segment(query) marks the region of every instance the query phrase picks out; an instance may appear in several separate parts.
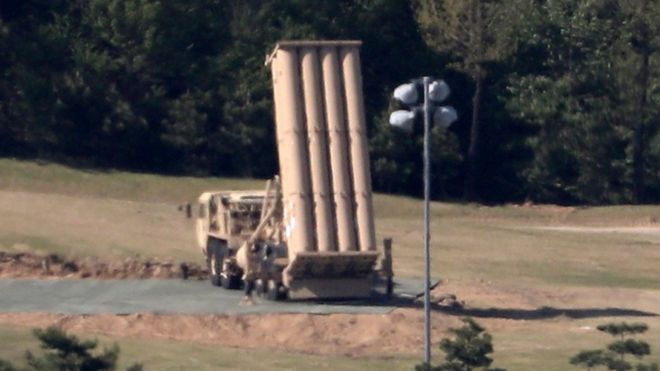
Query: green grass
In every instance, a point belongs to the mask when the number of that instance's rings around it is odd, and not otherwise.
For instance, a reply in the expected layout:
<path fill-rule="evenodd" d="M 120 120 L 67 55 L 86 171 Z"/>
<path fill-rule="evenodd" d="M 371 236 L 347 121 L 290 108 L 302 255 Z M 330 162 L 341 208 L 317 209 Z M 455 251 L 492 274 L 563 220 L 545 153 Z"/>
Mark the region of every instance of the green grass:
<path fill-rule="evenodd" d="M 265 187 L 265 181 L 250 179 L 181 177 L 174 176 L 166 177 L 155 175 L 115 171 L 80 170 L 52 163 L 46 163 L 0 159 L 0 189 L 50 193 L 80 197 L 106 198 L 145 202 L 160 202 L 178 204 L 194 201 L 203 190 L 226 189 L 239 190 L 252 189 L 261 189 Z"/>
<path fill-rule="evenodd" d="M 543 224 L 543 216 L 520 224 L 504 217 L 497 219 L 485 219 L 477 213 L 468 216 L 456 217 L 439 215 L 432 226 L 432 252 L 434 272 L 437 276 L 457 280 L 471 280 L 476 279 L 504 283 L 517 283 L 561 285 L 614 286 L 660 289 L 657 268 L 660 263 L 660 236 L 650 237 L 623 234 L 563 232 L 534 229 L 529 227 Z M 419 220 L 390 218 L 376 220 L 382 236 L 393 236 L 395 241 L 394 254 L 395 271 L 402 276 L 420 276 L 423 269 L 423 252 L 421 248 L 423 241 L 422 226 Z"/>
<path fill-rule="evenodd" d="M 561 320 L 553 320 L 547 321 L 537 326 L 519 326 L 513 329 L 494 332 L 494 366 L 505 368 L 510 371 L 523 370 L 553 371 L 560 370 L 578 370 L 583 368 L 573 367 L 569 362 L 570 357 L 583 350 L 603 349 L 615 339 L 594 329 L 600 324 L 611 322 L 621 322 L 622 318 L 598 318 L 598 319 L 573 320 L 569 326 L 554 325 Z M 655 362 L 660 362 L 660 332 L 656 331 L 637 337 L 641 340 L 647 341 L 651 347 L 652 354 L 643 359 L 644 363 Z M 634 322 L 645 322 L 653 328 L 660 328 L 660 320 L 644 318 L 626 318 L 625 321 Z M 629 356 L 627 360 L 634 365 L 638 361 Z"/>
<path fill-rule="evenodd" d="M 625 206 L 568 208 L 549 206 L 528 207 L 509 205 L 490 207 L 468 204 L 432 203 L 432 241 L 433 275 L 454 282 L 479 282 L 496 287 L 514 288 L 524 298 L 526 291 L 552 290 L 560 296 L 535 298 L 532 305 L 563 307 L 619 307 L 658 312 L 659 299 L 660 235 L 626 232 L 608 233 L 596 230 L 572 231 L 542 229 L 557 226 L 606 227 L 659 226 L 660 206 Z M 201 191 L 216 189 L 262 189 L 265 181 L 216 178 L 175 177 L 115 172 L 82 171 L 59 165 L 0 159 L 0 249 L 52 252 L 78 256 L 92 255 L 104 257 L 153 256 L 202 262 L 194 241 L 193 223 L 177 210 L 178 205 L 195 200 Z M 153 369 L 211 369 L 246 369 L 259 368 L 284 369 L 411 369 L 416 360 L 411 355 L 387 360 L 313 356 L 261 350 L 249 351 L 167 341 L 100 338 L 109 341 L 118 341 L 124 350 L 123 359 L 143 362 Z M 495 337 L 497 366 L 515 370 L 570 370 L 567 360 L 577 349 L 604 347 L 609 339 L 600 333 L 579 330 L 586 325 L 592 327 L 612 319 L 598 318 L 580 320 L 560 319 L 512 321 L 494 327 L 491 332 Z M 415 198 L 377 194 L 374 198 L 378 239 L 394 237 L 394 267 L 396 276 L 420 277 L 423 271 L 423 239 L 422 202 Z M 0 357 L 19 358 L 27 345 L 34 344 L 26 329 L 0 326 L 0 345 Z M 654 360 L 660 361 L 660 320 L 656 318 L 618 318 L 614 320 L 642 320 L 651 326 L 647 339 L 655 350 Z M 516 305 L 503 302 L 502 307 L 508 308 Z"/>
<path fill-rule="evenodd" d="M 262 349 L 251 350 L 227 348 L 215 346 L 164 340 L 144 340 L 95 336 L 100 342 L 99 349 L 117 342 L 121 349 L 118 369 L 124 369 L 134 363 L 142 363 L 147 370 L 343 370 L 411 370 L 416 361 L 410 356 L 390 358 L 356 358 L 337 356 L 322 356 L 270 351 Z M 0 325 L 0 359 L 8 360 L 16 365 L 23 366 L 25 350 L 30 350 L 38 354 L 40 347 L 28 328 L 5 325 Z M 79 335 L 80 338 L 89 339 L 91 336 Z"/>
<path fill-rule="evenodd" d="M 144 340 L 103 336 L 93 336 L 100 341 L 100 347 L 117 343 L 121 349 L 119 364 L 122 369 L 135 362 L 142 363 L 147 370 L 326 370 L 411 370 L 419 360 L 419 355 L 395 355 L 385 358 L 355 358 L 339 356 L 323 356 L 271 351 L 263 349 L 247 350 L 165 340 Z M 542 321 L 536 325 L 501 327 L 491 332 L 495 349 L 493 366 L 505 368 L 511 371 L 550 371 L 578 369 L 567 363 L 571 356 L 581 350 L 604 348 L 613 338 L 594 329 L 598 324 L 614 321 L 619 322 L 621 318 L 577 319 L 567 326 L 560 320 Z M 8 360 L 17 365 L 22 365 L 25 350 L 39 351 L 38 344 L 28 328 L 0 324 L 0 359 Z M 660 362 L 660 332 L 655 331 L 638 337 L 651 345 L 652 354 L 644 359 L 645 363 Z M 652 329 L 660 327 L 660 319 L 638 318 L 626 318 L 629 322 L 642 321 L 650 325 Z M 438 364 L 442 359 L 442 353 L 434 347 L 434 361 Z M 88 340 L 91 335 L 77 335 Z"/>
<path fill-rule="evenodd" d="M 219 178 L 173 177 L 112 171 L 104 172 L 72 169 L 61 165 L 0 159 L 0 248 L 9 249 L 25 248 L 78 256 L 91 255 L 114 257 L 133 256 L 155 256 L 197 261 L 201 259 L 193 237 L 193 222 L 184 218 L 177 206 L 193 200 L 205 189 L 261 189 L 265 182 L 261 180 L 242 180 Z M 432 203 L 432 250 L 434 275 L 452 280 L 481 280 L 504 283 L 644 288 L 660 289 L 656 268 L 660 265 L 660 234 L 653 235 L 545 230 L 537 227 L 565 225 L 580 226 L 625 226 L 648 225 L 660 219 L 660 206 L 621 206 L 581 208 L 501 206 L 490 207 L 468 204 Z M 378 238 L 394 237 L 394 269 L 399 276 L 421 276 L 423 266 L 422 201 L 408 197 L 377 194 L 374 198 Z"/>

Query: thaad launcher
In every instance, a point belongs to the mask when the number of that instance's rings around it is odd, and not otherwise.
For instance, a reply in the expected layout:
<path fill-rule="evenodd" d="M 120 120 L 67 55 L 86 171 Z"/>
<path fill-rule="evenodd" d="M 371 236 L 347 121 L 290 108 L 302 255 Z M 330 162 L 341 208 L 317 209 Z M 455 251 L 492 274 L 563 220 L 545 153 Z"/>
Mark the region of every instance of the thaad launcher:
<path fill-rule="evenodd" d="M 377 273 L 391 277 L 391 259 L 388 252 L 384 258 L 384 272 L 376 272 L 376 263 L 380 254 L 376 243 L 359 51 L 360 41 L 284 41 L 278 43 L 266 62 L 272 72 L 276 130 L 280 175 L 267 182 L 265 191 L 243 192 L 226 191 L 206 192 L 200 196 L 197 235 L 200 248 L 206 256 L 212 283 L 228 288 L 246 287 L 272 299 L 337 298 L 369 297 Z"/>

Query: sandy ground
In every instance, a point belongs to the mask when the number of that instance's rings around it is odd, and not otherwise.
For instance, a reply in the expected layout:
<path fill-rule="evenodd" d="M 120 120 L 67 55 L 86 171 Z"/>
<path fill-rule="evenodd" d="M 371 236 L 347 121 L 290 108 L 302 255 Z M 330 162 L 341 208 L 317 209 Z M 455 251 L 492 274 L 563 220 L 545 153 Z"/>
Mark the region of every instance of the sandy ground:
<path fill-rule="evenodd" d="M 163 339 L 242 348 L 267 348 L 272 350 L 316 354 L 337 354 L 351 356 L 374 356 L 385 357 L 395 354 L 418 352 L 423 345 L 420 330 L 423 326 L 423 313 L 419 300 L 388 314 L 325 314 L 197 315 L 163 315 L 146 313 L 125 315 L 71 315 L 40 313 L 0 313 L 0 323 L 30 327 L 42 327 L 53 325 L 84 336 L 103 335 L 144 339 Z M 656 290 L 642 290 L 618 288 L 594 288 L 522 287 L 498 285 L 485 281 L 470 282 L 444 282 L 433 291 L 435 305 L 432 325 L 433 339 L 441 339 L 448 335 L 449 328 L 460 326 L 460 317 L 473 316 L 490 331 L 524 329 L 533 319 L 535 328 L 558 327 L 571 328 L 573 319 L 624 316 L 632 317 L 657 316 L 660 311 L 660 292 Z M 97 258 L 65 259 L 55 255 L 46 256 L 29 253 L 6 253 L 0 253 L 0 277 L 61 278 L 166 278 L 179 277 L 181 273 L 177 263 L 170 261 L 128 259 L 112 261 L 104 261 Z M 192 265 L 193 275 L 205 276 L 205 270 L 197 265 Z"/>

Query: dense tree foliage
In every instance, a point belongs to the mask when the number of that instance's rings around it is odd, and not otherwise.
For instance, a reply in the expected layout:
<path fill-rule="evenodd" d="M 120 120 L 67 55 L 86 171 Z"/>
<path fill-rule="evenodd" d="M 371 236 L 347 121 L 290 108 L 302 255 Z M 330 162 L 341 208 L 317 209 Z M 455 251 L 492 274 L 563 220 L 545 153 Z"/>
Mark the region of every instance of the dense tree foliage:
<path fill-rule="evenodd" d="M 634 132 L 640 118 L 635 96 L 641 88 L 632 83 L 635 68 L 623 59 L 633 35 L 625 30 L 630 19 L 622 5 L 615 1 L 549 1 L 542 6 L 533 8 L 530 19 L 520 31 L 520 41 L 524 50 L 515 57 L 529 59 L 534 58 L 541 62 L 539 68 L 523 73 L 517 72 L 511 77 L 509 108 L 518 116 L 536 127 L 537 133 L 529 138 L 535 156 L 526 170 L 527 184 L 531 186 L 530 193 L 534 198 L 552 200 L 557 198 L 575 202 L 628 202 L 634 199 L 634 177 L 636 136 Z"/>
<path fill-rule="evenodd" d="M 388 112 L 394 107 L 389 94 L 399 83 L 425 74 L 445 78 L 453 89 L 450 103 L 457 107 L 461 118 L 449 131 L 433 130 L 433 197 L 497 202 L 529 200 L 543 202 L 574 203 L 657 202 L 660 198 L 660 75 L 658 67 L 660 4 L 657 0 L 346 0 L 324 1 L 300 0 L 73 0 L 8 0 L 0 3 L 0 156 L 39 157 L 76 165 L 174 173 L 269 177 L 277 171 L 270 72 L 262 63 L 276 42 L 283 39 L 361 39 L 363 73 L 374 188 L 381 191 L 416 194 L 421 191 L 421 136 L 400 134 L 387 125 Z"/>
<path fill-rule="evenodd" d="M 509 50 L 504 44 L 505 34 L 502 30 L 506 20 L 505 16 L 511 9 L 504 6 L 503 1 L 461 0 L 447 0 L 443 1 L 419 0 L 417 13 L 420 26 L 429 45 L 434 49 L 446 54 L 451 60 L 450 66 L 466 73 L 474 83 L 473 89 L 469 143 L 466 160 L 466 169 L 464 193 L 468 200 L 478 200 L 477 183 L 479 168 L 479 157 L 482 127 L 481 116 L 481 105 L 483 98 L 483 86 L 488 74 L 488 64 L 501 59 Z"/>

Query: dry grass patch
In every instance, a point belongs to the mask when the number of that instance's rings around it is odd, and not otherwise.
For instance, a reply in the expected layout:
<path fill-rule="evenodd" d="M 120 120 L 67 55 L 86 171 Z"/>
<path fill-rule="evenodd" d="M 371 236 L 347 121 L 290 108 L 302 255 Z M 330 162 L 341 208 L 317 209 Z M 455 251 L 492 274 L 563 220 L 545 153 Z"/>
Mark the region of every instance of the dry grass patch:
<path fill-rule="evenodd" d="M 635 317 L 639 311 L 657 313 L 660 309 L 660 239 L 653 233 L 643 233 L 630 229 L 620 233 L 605 233 L 599 228 L 642 227 L 646 230 L 660 230 L 660 206 L 568 207 L 526 205 L 483 206 L 441 203 L 433 203 L 432 250 L 434 275 L 446 280 L 441 289 L 454 293 L 473 310 L 461 314 L 494 314 L 478 320 L 495 336 L 496 365 L 511 370 L 548 370 L 569 369 L 568 358 L 580 349 L 601 347 L 610 340 L 592 329 L 597 325 L 611 320 L 648 322 L 652 330 L 645 337 L 654 349 L 654 361 L 660 354 L 660 320 L 656 317 Z M 194 243 L 192 222 L 176 209 L 178 205 L 194 200 L 203 189 L 261 189 L 265 183 L 260 180 L 237 180 L 213 178 L 173 177 L 115 172 L 82 171 L 51 164 L 0 160 L 0 249 L 33 250 L 79 256 L 119 257 L 134 256 L 168 258 L 202 262 Z M 376 223 L 379 238 L 394 237 L 394 272 L 400 276 L 421 276 L 423 267 L 422 202 L 414 198 L 375 194 Z M 176 357 L 189 358 L 195 369 L 234 368 L 260 368 L 252 359 L 253 351 L 234 351 L 202 344 L 162 340 L 147 344 L 135 339 L 123 339 L 121 344 L 127 344 L 126 354 L 148 354 L 149 362 L 171 369 L 184 368 Z M 405 351 L 408 355 L 392 361 L 300 356 L 278 351 L 258 354 L 275 361 L 266 364 L 272 369 L 371 369 L 410 369 L 415 362 L 410 358 L 421 345 L 421 333 Z M 457 321 L 456 316 L 436 315 L 437 342 L 447 326 Z M 567 313 L 585 313 L 583 317 L 567 317 Z M 542 315 L 537 318 L 526 318 L 530 313 Z M 410 323 L 419 323 L 418 312 Z"/>

